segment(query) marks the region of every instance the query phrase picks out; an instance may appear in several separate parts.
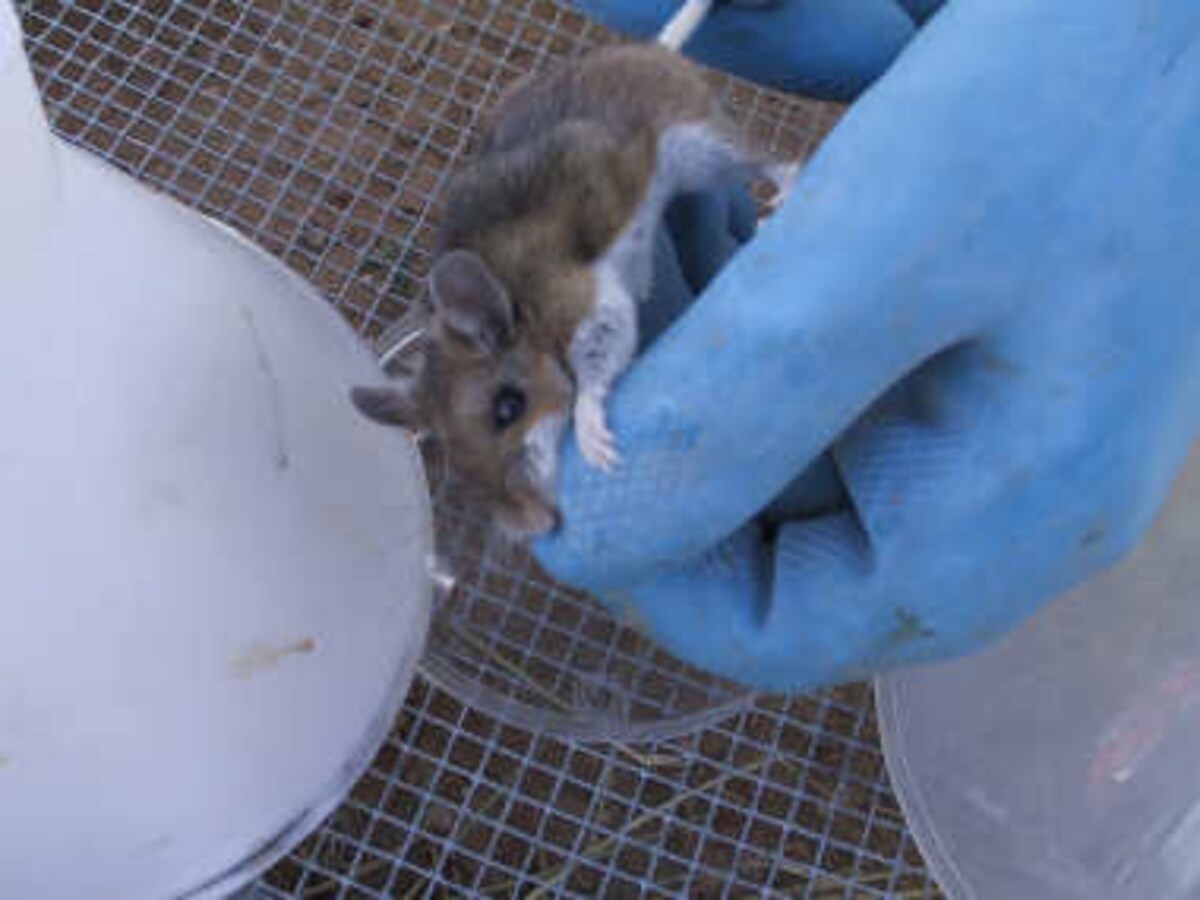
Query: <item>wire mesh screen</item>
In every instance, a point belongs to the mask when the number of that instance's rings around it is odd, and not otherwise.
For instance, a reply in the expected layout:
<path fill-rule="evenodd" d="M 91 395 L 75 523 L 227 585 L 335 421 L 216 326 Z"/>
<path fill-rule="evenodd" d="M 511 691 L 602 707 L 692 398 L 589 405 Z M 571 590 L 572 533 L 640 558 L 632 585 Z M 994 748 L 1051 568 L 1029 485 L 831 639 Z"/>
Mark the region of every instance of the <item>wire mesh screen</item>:
<path fill-rule="evenodd" d="M 255 887 L 257 895 L 274 898 L 586 896 L 641 897 L 789 896 L 819 898 L 937 896 L 887 783 L 868 689 L 860 685 L 800 698 L 760 698 L 673 660 L 590 600 L 547 580 L 526 557 L 493 541 L 447 477 L 438 477 L 439 546 L 459 577 L 459 588 L 439 612 L 425 681 L 416 683 L 391 738 L 341 809 Z M 316 284 L 362 333 L 374 338 L 411 308 L 428 267 L 441 185 L 469 146 L 475 117 L 514 78 L 552 58 L 615 38 L 550 0 L 253 0 L 36 0 L 21 3 L 29 51 L 55 131 L 140 178 L 238 229 Z M 750 133 L 784 158 L 803 158 L 836 119 L 837 109 L 777 96 L 716 76 Z"/>

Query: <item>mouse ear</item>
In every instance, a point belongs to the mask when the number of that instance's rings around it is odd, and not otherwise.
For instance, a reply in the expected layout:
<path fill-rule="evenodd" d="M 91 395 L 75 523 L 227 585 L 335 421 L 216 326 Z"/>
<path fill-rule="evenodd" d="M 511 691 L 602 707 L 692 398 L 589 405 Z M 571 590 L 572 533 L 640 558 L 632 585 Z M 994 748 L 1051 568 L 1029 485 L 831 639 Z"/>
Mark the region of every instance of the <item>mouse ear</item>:
<path fill-rule="evenodd" d="M 513 324 L 513 310 L 507 291 L 479 256 L 467 250 L 454 250 L 440 257 L 434 265 L 430 274 L 430 286 L 436 320 L 447 333 L 474 352 L 484 354 L 495 352 L 504 341 Z"/>
<path fill-rule="evenodd" d="M 415 382 L 402 379 L 387 387 L 366 387 L 358 386 L 351 389 L 350 396 L 354 405 L 363 415 L 372 420 L 383 424 L 400 426 L 416 431 L 423 430 L 423 419 L 421 407 L 415 391 Z"/>

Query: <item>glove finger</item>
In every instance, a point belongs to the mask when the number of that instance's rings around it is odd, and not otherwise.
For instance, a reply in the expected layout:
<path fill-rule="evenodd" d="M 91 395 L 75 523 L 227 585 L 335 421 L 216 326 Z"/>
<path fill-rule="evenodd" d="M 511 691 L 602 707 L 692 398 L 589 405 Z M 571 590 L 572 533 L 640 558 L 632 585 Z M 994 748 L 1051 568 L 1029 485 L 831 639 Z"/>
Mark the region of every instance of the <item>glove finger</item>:
<path fill-rule="evenodd" d="M 978 579 L 979 569 L 994 562 L 993 536 L 979 527 L 952 543 L 916 549 L 901 570 L 879 564 L 853 515 L 842 513 L 785 525 L 773 543 L 764 542 L 755 526 L 748 526 L 696 560 L 621 591 L 601 592 L 601 599 L 619 610 L 628 610 L 656 641 L 691 664 L 766 692 L 797 692 L 870 678 L 896 666 L 935 661 L 970 651 L 1006 631 L 1067 585 L 1054 557 L 1064 548 L 1042 541 L 1023 546 L 1019 574 L 1011 567 L 989 579 Z M 1016 583 L 1033 577 L 1037 584 Z"/>
<path fill-rule="evenodd" d="M 888 67 L 916 30 L 912 19 L 895 0 L 788 0 L 765 8 L 718 4 L 684 50 L 699 62 L 770 87 L 830 100 L 851 101 Z M 573 4 L 586 14 L 626 34 L 645 40 L 652 39 L 680 6 L 681 0 L 578 0 Z"/>
<path fill-rule="evenodd" d="M 655 289 L 650 301 L 642 306 L 639 326 L 642 350 L 651 343 L 693 302 L 696 292 L 703 289 L 736 248 L 750 239 L 758 225 L 758 206 L 750 192 L 740 187 L 732 190 L 685 198 L 673 204 L 656 236 Z M 827 511 L 844 504 L 845 493 L 831 459 L 825 455 L 804 472 L 764 512 L 765 521 L 777 524 L 787 519 Z M 698 262 L 685 278 L 683 260 Z M 714 266 L 709 260 L 720 259 L 720 266 Z"/>
<path fill-rule="evenodd" d="M 763 690 L 794 692 L 859 679 L 859 648 L 873 628 L 881 603 L 888 602 L 881 579 L 872 569 L 852 515 L 841 513 L 786 527 L 777 544 L 765 542 L 756 526 L 747 526 L 689 563 L 664 572 L 632 588 L 602 592 L 599 597 L 618 611 L 628 611 L 648 634 L 681 659 L 732 680 Z M 789 577 L 785 585 L 774 584 L 777 567 Z"/>

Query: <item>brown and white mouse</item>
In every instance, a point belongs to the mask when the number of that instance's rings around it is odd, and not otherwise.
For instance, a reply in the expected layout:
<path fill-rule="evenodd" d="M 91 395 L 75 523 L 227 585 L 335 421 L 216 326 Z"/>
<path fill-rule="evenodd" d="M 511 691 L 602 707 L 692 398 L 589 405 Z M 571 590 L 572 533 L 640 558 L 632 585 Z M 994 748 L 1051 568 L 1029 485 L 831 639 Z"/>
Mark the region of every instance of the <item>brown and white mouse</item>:
<path fill-rule="evenodd" d="M 680 194 L 709 190 L 733 179 L 770 178 L 781 192 L 796 167 L 772 162 L 742 139 L 701 71 L 675 52 L 707 10 L 707 0 L 688 0 L 654 45 L 626 45 L 601 49 L 551 71 L 530 75 L 510 88 L 484 120 L 474 158 L 450 181 L 435 260 L 428 278 L 429 322 L 412 366 L 384 387 L 355 387 L 352 402 L 370 419 L 429 433 L 442 444 L 451 465 L 478 494 L 502 531 L 517 540 L 553 530 L 558 524 L 555 487 L 560 439 L 572 420 L 580 452 L 589 465 L 609 471 L 620 459 L 606 420 L 606 402 L 613 385 L 632 360 L 637 343 L 637 307 L 652 291 L 654 231 L 669 202 Z"/>

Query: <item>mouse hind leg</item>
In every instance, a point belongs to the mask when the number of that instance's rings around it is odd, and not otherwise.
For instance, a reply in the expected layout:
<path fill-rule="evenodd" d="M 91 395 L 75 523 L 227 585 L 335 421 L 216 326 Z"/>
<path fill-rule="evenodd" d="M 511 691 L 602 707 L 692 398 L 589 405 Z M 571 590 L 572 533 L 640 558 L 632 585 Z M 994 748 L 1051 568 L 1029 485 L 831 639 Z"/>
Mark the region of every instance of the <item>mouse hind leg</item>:
<path fill-rule="evenodd" d="M 672 189 L 672 193 L 690 193 L 708 190 L 732 180 L 754 179 L 764 174 L 763 161 L 753 152 L 749 150 L 731 129 L 706 120 L 675 125 L 665 130 L 659 140 L 657 176 Z"/>
<path fill-rule="evenodd" d="M 775 187 L 775 196 L 769 205 L 774 209 L 791 190 L 800 168 L 799 162 L 781 162 L 758 150 L 751 148 L 735 126 L 723 115 L 708 120 L 672 126 L 664 132 L 659 144 L 659 173 L 675 194 L 706 191 L 736 181 L 767 180 Z"/>

